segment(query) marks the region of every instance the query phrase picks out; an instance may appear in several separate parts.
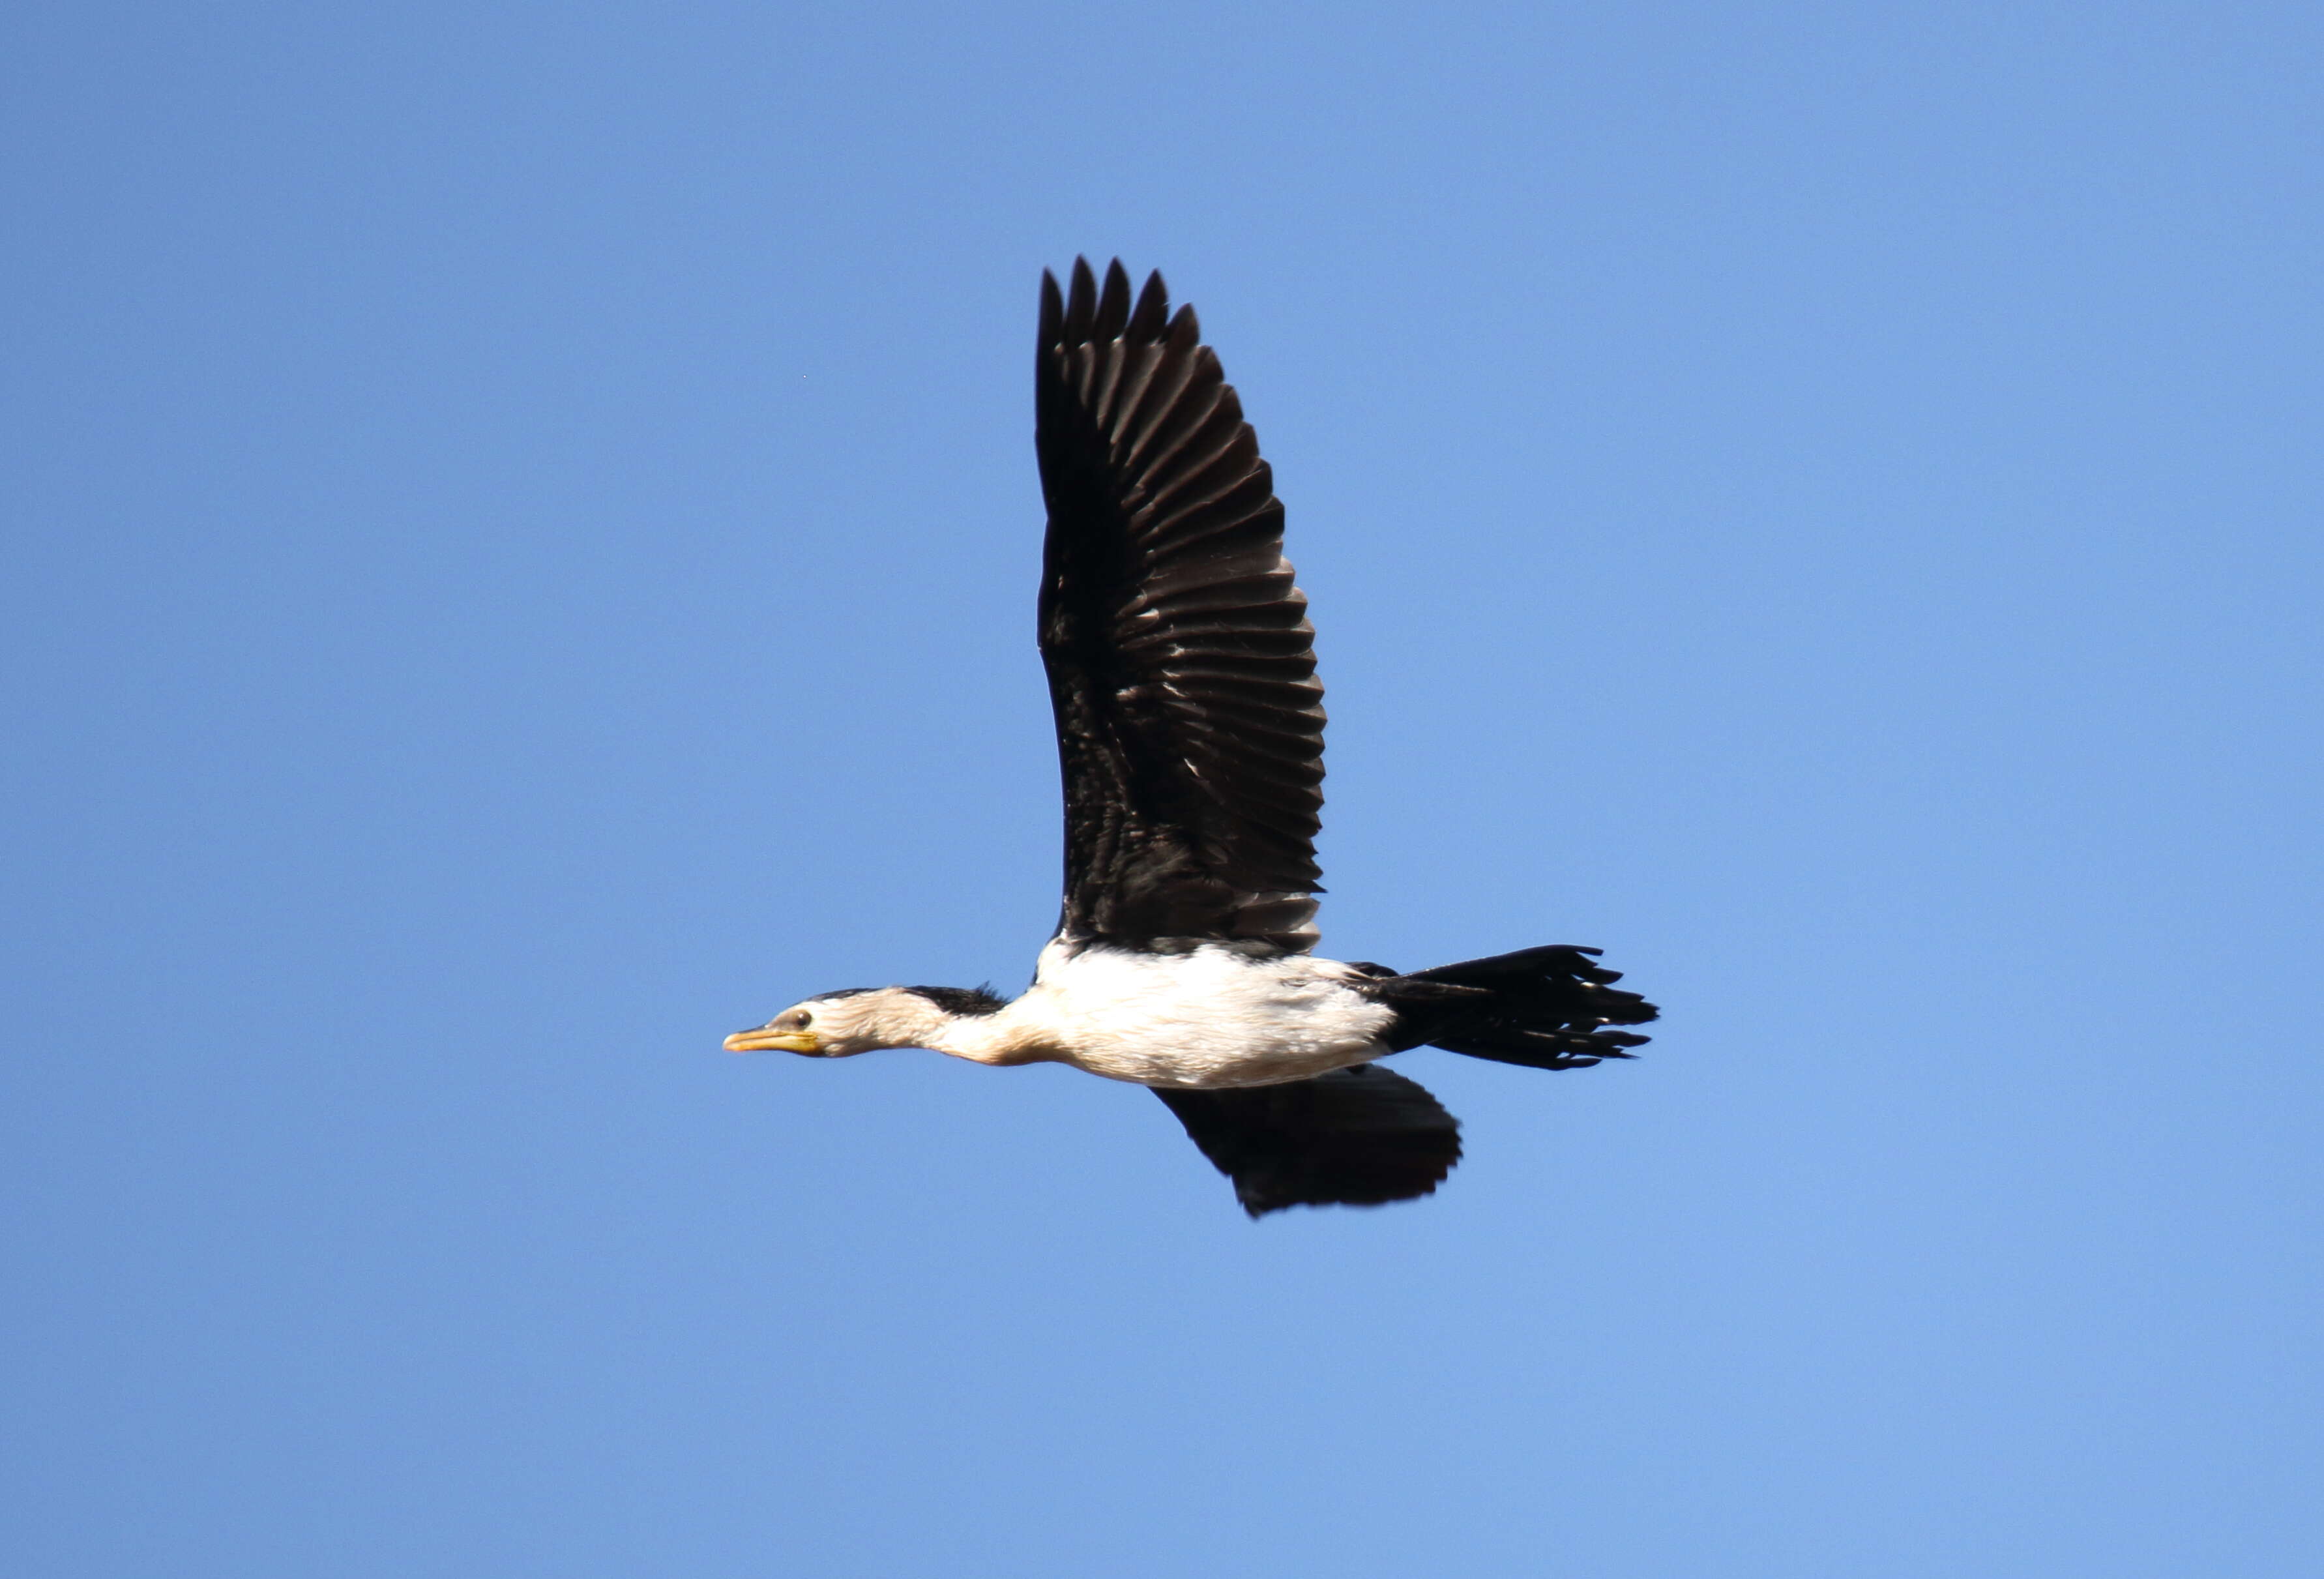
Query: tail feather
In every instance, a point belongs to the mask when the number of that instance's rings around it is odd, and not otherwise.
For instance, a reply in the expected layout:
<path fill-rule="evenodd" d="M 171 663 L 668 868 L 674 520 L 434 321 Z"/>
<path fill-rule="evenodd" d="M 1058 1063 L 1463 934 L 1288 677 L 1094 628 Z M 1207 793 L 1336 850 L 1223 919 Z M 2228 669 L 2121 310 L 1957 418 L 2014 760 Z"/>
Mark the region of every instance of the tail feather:
<path fill-rule="evenodd" d="M 1608 1058 L 1626 1058 L 1649 1038 L 1613 1028 L 1646 1023 L 1657 1018 L 1659 1010 L 1638 994 L 1612 987 L 1621 974 L 1594 964 L 1599 949 L 1569 946 L 1551 946 L 1446 965 L 1406 975 L 1379 975 L 1366 983 L 1366 990 L 1398 1011 L 1393 1035 L 1398 1049 L 1425 1044 L 1472 1057 L 1531 1067 L 1561 1069 L 1590 1067 Z"/>

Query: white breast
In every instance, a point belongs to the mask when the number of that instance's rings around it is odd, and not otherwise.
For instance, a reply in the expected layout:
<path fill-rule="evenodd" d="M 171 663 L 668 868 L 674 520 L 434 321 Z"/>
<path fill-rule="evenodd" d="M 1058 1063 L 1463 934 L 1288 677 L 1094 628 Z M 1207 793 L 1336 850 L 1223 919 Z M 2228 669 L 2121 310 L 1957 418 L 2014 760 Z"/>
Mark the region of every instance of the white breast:
<path fill-rule="evenodd" d="M 994 1030 L 1095 1074 L 1139 1084 L 1204 1087 L 1268 1085 L 1300 1079 L 1377 1057 L 1393 1011 L 1369 1001 L 1345 984 L 1354 974 L 1341 963 L 1303 956 L 1257 959 L 1221 945 L 1205 944 L 1180 955 L 1052 942 L 1041 954 L 1034 985 L 995 1020 Z"/>

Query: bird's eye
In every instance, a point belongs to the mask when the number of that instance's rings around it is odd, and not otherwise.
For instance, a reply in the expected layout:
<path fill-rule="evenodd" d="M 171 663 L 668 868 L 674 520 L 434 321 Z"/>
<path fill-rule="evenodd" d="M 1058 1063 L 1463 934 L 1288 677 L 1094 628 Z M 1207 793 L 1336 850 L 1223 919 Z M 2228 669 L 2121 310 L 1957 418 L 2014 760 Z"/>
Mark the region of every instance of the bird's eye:
<path fill-rule="evenodd" d="M 796 1024 L 802 1029 L 813 1024 L 813 1016 L 811 1012 L 801 1011 L 796 1013 Z"/>

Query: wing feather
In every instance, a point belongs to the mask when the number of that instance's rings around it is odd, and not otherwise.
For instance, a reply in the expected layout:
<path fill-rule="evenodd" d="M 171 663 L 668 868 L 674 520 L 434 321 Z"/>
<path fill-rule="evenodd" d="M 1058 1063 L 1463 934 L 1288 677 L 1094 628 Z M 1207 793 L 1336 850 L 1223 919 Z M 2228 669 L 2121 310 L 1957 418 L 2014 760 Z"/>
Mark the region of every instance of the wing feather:
<path fill-rule="evenodd" d="M 1432 1194 L 1462 1157 L 1458 1123 L 1421 1085 L 1375 1065 L 1365 1065 L 1290 1084 L 1253 1088 L 1206 1090 L 1154 1089 L 1212 1164 L 1233 1182 L 1240 1203 L 1252 1218 L 1295 1205 L 1376 1205 Z"/>
<path fill-rule="evenodd" d="M 1313 946 L 1323 712 L 1305 600 L 1282 554 L 1283 512 L 1255 436 L 1190 307 L 1173 312 L 1158 272 L 1132 299 L 1128 274 L 1116 261 L 1101 284 L 1084 260 L 1064 290 L 1044 274 L 1037 373 L 1037 445 L 1048 516 L 1039 613 L 1040 643 L 1056 716 L 1066 807 L 1065 935 L 1129 941 L 1216 937 L 1291 952 Z"/>

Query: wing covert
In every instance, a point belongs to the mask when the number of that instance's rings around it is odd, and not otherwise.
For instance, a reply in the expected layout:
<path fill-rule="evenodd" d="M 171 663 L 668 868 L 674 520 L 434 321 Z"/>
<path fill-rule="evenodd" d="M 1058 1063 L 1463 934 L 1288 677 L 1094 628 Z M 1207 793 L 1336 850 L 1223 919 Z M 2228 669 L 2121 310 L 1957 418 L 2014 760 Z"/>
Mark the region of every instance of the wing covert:
<path fill-rule="evenodd" d="M 1312 947 L 1324 716 L 1305 600 L 1282 554 L 1283 512 L 1253 433 L 1190 307 L 1172 314 L 1158 272 L 1132 302 L 1128 275 L 1115 261 L 1100 290 L 1085 261 L 1076 261 L 1068 298 L 1045 272 L 1037 362 L 1037 447 L 1048 518 L 1038 626 L 1057 726 L 1065 804 L 1065 935 L 1144 942 L 1160 938 L 1233 938 L 1286 952 Z"/>

